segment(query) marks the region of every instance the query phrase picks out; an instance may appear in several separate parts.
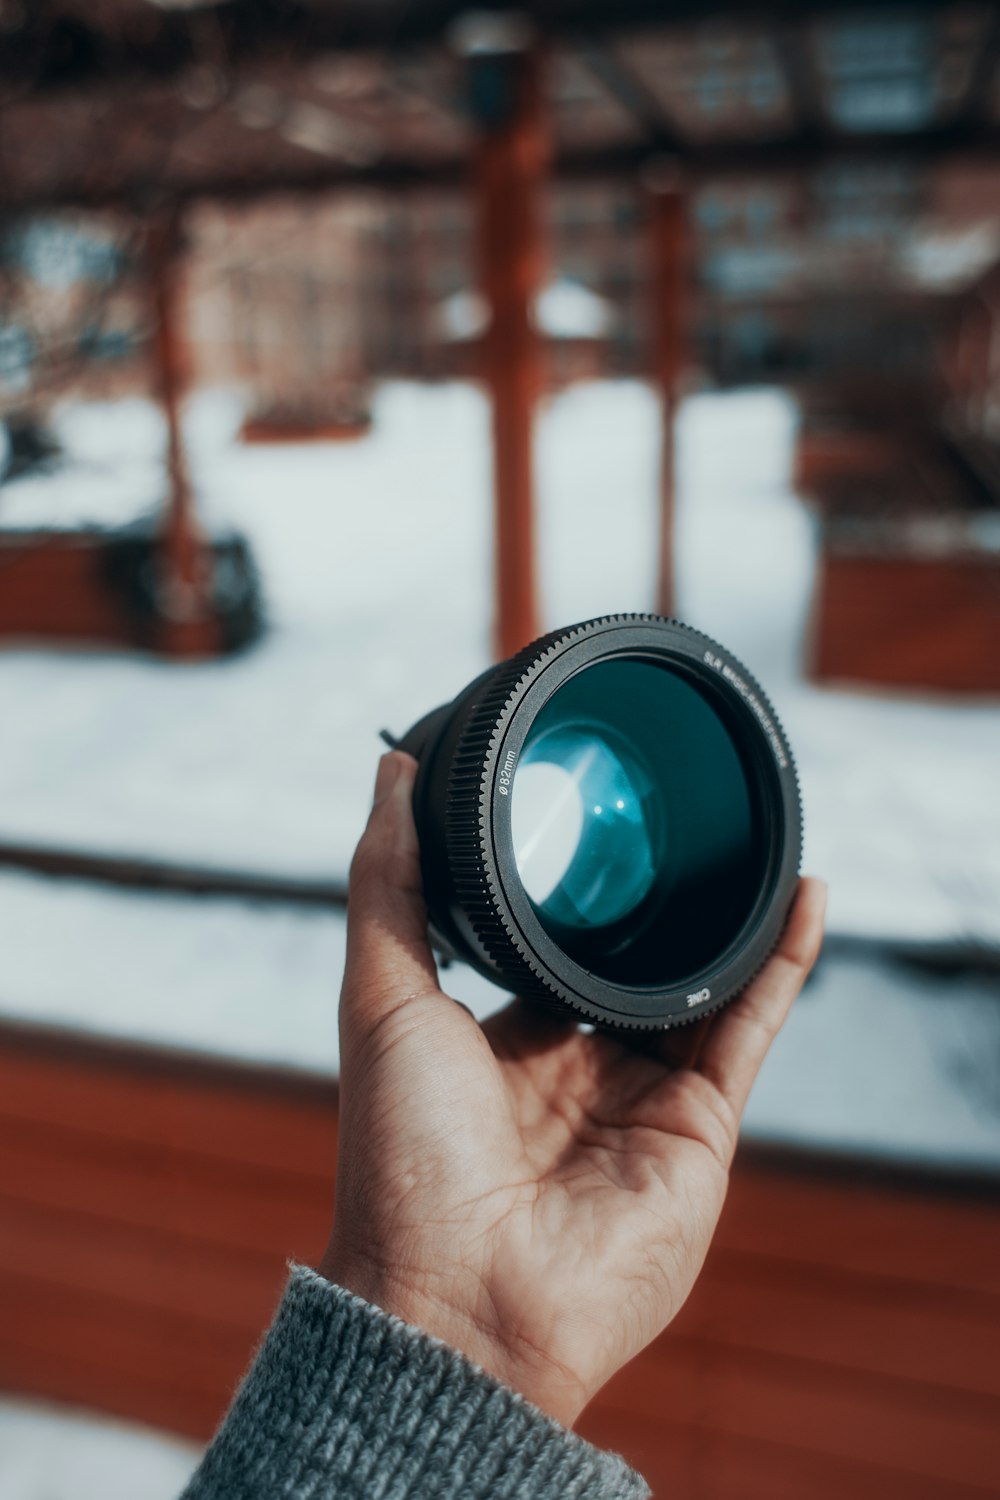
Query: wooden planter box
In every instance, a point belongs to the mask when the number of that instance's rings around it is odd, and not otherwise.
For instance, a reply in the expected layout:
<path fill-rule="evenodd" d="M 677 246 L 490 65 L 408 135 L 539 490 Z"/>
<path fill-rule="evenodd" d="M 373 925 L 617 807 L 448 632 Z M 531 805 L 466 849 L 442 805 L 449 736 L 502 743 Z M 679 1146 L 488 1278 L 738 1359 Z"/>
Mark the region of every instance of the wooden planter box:
<path fill-rule="evenodd" d="M 159 542 L 154 536 L 130 531 L 93 531 L 0 531 L 0 640 L 136 649 L 181 656 L 210 656 L 237 649 L 256 637 L 262 626 L 261 605 L 255 571 L 248 545 L 238 536 L 204 544 L 204 560 L 213 599 L 212 612 L 204 619 L 178 620 L 165 617 L 155 586 Z M 224 577 L 225 590 L 216 586 Z"/>
<path fill-rule="evenodd" d="M 851 682 L 954 693 L 1000 694 L 1000 554 L 970 552 L 951 556 L 872 554 L 825 547 L 821 555 L 813 607 L 810 654 L 811 676 L 822 682 Z"/>

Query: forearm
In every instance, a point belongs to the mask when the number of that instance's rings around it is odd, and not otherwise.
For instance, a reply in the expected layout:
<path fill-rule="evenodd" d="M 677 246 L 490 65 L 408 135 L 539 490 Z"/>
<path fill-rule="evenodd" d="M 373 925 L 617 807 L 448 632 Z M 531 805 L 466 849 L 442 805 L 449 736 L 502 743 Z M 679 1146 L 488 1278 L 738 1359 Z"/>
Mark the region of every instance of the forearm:
<path fill-rule="evenodd" d="M 376 1494 L 389 1500 L 428 1496 L 472 1500 L 641 1500 L 650 1493 L 641 1478 L 616 1457 L 593 1448 L 438 1341 L 384 1313 L 306 1269 L 297 1266 L 270 1331 L 232 1407 L 181 1500 L 324 1500 L 361 1500 Z"/>

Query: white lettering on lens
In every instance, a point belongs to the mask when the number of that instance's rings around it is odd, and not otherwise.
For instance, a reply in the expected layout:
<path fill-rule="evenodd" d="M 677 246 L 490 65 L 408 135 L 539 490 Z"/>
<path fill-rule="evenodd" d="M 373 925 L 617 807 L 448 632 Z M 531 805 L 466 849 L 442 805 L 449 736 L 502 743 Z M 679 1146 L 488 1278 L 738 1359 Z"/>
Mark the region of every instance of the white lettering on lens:
<path fill-rule="evenodd" d="M 705 662 L 719 672 L 736 690 L 748 705 L 758 720 L 768 740 L 780 769 L 787 769 L 788 761 L 779 736 L 770 718 L 758 699 L 745 682 L 733 669 L 719 657 L 707 650 L 703 653 Z"/>
<path fill-rule="evenodd" d="M 498 780 L 499 784 L 498 788 L 500 796 L 508 796 L 516 760 L 516 752 L 512 750 L 507 752 L 503 766 L 499 773 Z"/>
<path fill-rule="evenodd" d="M 706 987 L 697 992 L 687 995 L 686 999 L 688 1008 L 693 1007 L 711 998 L 711 993 L 710 989 Z"/>

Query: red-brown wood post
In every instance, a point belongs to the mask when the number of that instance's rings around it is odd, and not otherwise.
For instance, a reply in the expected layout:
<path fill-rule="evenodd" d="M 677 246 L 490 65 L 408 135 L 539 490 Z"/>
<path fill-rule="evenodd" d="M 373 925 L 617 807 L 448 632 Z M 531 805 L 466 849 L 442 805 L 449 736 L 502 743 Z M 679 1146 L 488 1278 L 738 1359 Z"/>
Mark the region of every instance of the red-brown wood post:
<path fill-rule="evenodd" d="M 652 344 L 653 374 L 660 393 L 662 420 L 660 495 L 656 610 L 663 615 L 672 615 L 676 608 L 675 555 L 675 500 L 676 478 L 675 428 L 681 381 L 685 365 L 685 326 L 684 307 L 687 261 L 687 224 L 685 195 L 678 183 L 655 184 L 650 192 L 649 218 L 652 303 Z"/>
<path fill-rule="evenodd" d="M 991 306 L 977 290 L 966 299 L 963 311 L 962 342 L 964 386 L 963 395 L 963 416 L 967 425 L 975 431 L 982 431 L 988 404 L 993 350 L 993 323 Z"/>
<path fill-rule="evenodd" d="M 218 631 L 207 596 L 206 551 L 197 526 L 181 425 L 181 403 L 188 375 L 180 327 L 179 271 L 182 246 L 180 211 L 171 208 L 151 222 L 146 234 L 146 252 L 154 320 L 153 352 L 157 391 L 167 424 L 167 463 L 169 490 L 161 537 L 160 576 L 163 617 L 158 630 L 158 646 L 168 654 L 183 657 L 211 655 L 218 649 Z"/>
<path fill-rule="evenodd" d="M 533 444 L 534 412 L 544 379 L 544 350 L 534 318 L 535 299 L 541 286 L 545 263 L 541 200 L 548 155 L 548 141 L 538 58 L 528 50 L 488 60 L 506 87 L 507 99 L 500 120 L 484 122 L 476 163 L 477 228 L 482 289 L 489 305 L 489 324 L 483 338 L 483 371 L 491 399 L 495 501 L 495 646 L 500 659 L 512 654 L 540 634 L 536 581 Z"/>

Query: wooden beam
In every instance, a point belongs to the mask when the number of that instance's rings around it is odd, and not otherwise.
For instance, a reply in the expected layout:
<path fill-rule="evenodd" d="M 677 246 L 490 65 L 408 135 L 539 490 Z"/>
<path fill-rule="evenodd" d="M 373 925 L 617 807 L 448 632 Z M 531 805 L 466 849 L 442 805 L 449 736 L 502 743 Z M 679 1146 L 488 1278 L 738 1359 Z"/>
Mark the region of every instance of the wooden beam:
<path fill-rule="evenodd" d="M 328 55 L 363 52 L 397 56 L 444 43 L 454 23 L 471 8 L 468 0 L 341 0 L 335 6 L 290 0 L 265 5 L 256 0 L 216 0 L 191 10 L 144 7 L 131 24 L 102 25 L 79 6 L 71 16 L 55 13 L 55 7 L 33 0 L 23 21 L 7 28 L 0 58 L 0 86 L 7 84 L 15 97 L 30 77 L 34 93 L 90 88 L 101 90 L 118 82 L 163 84 L 201 65 L 224 66 L 227 76 L 242 68 L 282 66 L 290 70 Z M 540 0 L 529 7 L 520 0 L 495 0 L 490 11 L 530 13 L 538 37 L 548 44 L 646 29 L 668 32 L 726 20 L 765 30 L 789 21 L 832 19 L 864 10 L 857 0 L 646 0 Z M 920 10 L 938 13 L 961 8 L 960 0 L 922 0 Z M 879 10 L 912 12 L 914 0 L 880 0 Z"/>
<path fill-rule="evenodd" d="M 477 154 L 475 178 L 478 248 L 482 287 L 491 315 L 482 341 L 484 372 L 491 399 L 495 498 L 495 640 L 498 657 L 508 657 L 540 634 L 536 587 L 533 446 L 534 412 L 544 379 L 542 342 L 534 320 L 535 301 L 543 280 L 544 254 L 541 202 L 548 157 L 548 135 L 543 114 L 538 60 L 527 52 L 496 59 L 473 60 L 472 67 L 492 67 L 492 83 L 509 96 L 501 106 L 502 118 L 485 124 Z M 494 96 L 492 87 L 482 97 Z"/>
<path fill-rule="evenodd" d="M 181 213 L 173 207 L 151 221 L 145 240 L 154 316 L 153 350 L 159 396 L 167 426 L 167 464 L 169 491 L 162 535 L 161 646 L 168 654 L 183 657 L 200 657 L 218 652 L 220 635 L 209 604 L 204 548 L 197 527 L 182 432 L 181 404 L 187 373 L 180 328 L 181 306 L 178 279 L 181 250 Z"/>
<path fill-rule="evenodd" d="M 797 133 L 802 139 L 812 139 L 821 145 L 831 134 L 829 117 L 825 103 L 823 81 L 816 63 L 812 40 L 802 25 L 793 23 L 776 26 L 774 34 L 774 43 L 781 68 Z"/>
<path fill-rule="evenodd" d="M 640 128 L 649 146 L 660 151 L 684 150 L 686 143 L 660 102 L 635 73 L 617 54 L 611 47 L 588 43 L 580 51 L 580 59 L 610 96 L 617 101 Z"/>
<path fill-rule="evenodd" d="M 995 5 L 988 12 L 972 66 L 963 104 L 963 116 L 972 127 L 990 120 L 996 88 L 998 66 L 1000 62 L 1000 13 Z"/>
<path fill-rule="evenodd" d="M 1000 127 L 963 121 L 913 133 L 871 132 L 843 135 L 832 132 L 820 137 L 811 129 L 768 140 L 688 141 L 682 148 L 670 146 L 670 152 L 694 185 L 717 180 L 760 179 L 812 173 L 836 164 L 864 166 L 876 163 L 897 163 L 915 167 L 948 166 L 977 163 L 1000 167 Z M 356 168 L 333 160 L 296 169 L 261 170 L 253 175 L 233 174 L 226 165 L 194 182 L 174 177 L 166 185 L 175 203 L 216 202 L 247 203 L 275 197 L 371 192 L 394 193 L 420 189 L 461 190 L 467 181 L 468 162 L 457 156 L 450 160 L 425 164 L 410 160 L 389 158 Z M 21 189 L 12 172 L 0 184 L 0 206 L 8 217 L 68 208 L 134 212 L 147 202 L 154 174 L 151 167 L 114 182 L 104 182 L 99 186 L 71 181 Z M 622 147 L 574 149 L 555 154 L 551 163 L 551 178 L 566 182 L 620 181 L 638 176 L 663 150 L 644 142 Z"/>
<path fill-rule="evenodd" d="M 674 553 L 676 465 L 675 442 L 676 416 L 686 358 L 685 288 L 687 260 L 687 217 L 685 192 L 679 182 L 654 189 L 650 195 L 650 250 L 652 295 L 653 371 L 661 402 L 660 513 L 656 611 L 670 617 L 676 610 L 675 557 Z"/>

